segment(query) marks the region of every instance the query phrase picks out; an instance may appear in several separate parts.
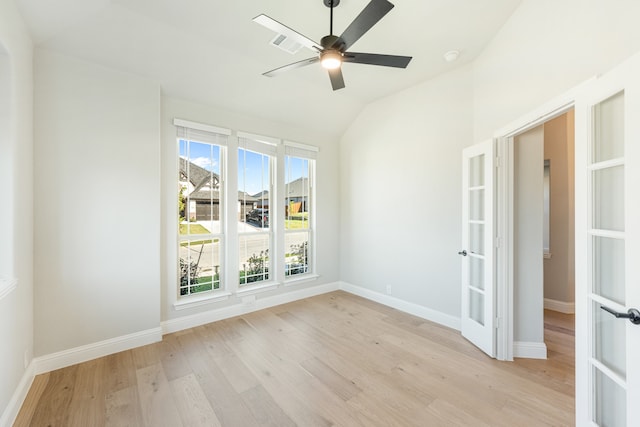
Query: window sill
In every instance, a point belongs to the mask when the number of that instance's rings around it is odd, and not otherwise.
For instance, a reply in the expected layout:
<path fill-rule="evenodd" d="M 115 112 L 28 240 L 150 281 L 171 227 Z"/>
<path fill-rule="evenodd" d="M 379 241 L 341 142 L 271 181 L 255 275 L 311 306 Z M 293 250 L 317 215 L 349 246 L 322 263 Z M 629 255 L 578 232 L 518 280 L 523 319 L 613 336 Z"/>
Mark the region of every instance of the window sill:
<path fill-rule="evenodd" d="M 271 282 L 257 285 L 252 285 L 239 289 L 236 293 L 238 296 L 242 296 L 254 294 L 263 292 L 277 288 L 281 284 L 277 282 Z"/>
<path fill-rule="evenodd" d="M 184 298 L 177 301 L 173 304 L 174 310 L 182 310 L 186 309 L 200 306 L 220 301 L 226 300 L 230 298 L 232 294 L 228 292 L 224 292 L 220 293 L 215 292 L 210 294 L 200 296 L 200 295 L 189 297 Z"/>
<path fill-rule="evenodd" d="M 316 274 L 310 273 L 308 273 L 294 278 L 285 280 L 285 286 L 292 286 L 300 284 L 317 280 L 320 276 Z"/>
<path fill-rule="evenodd" d="M 2 276 L 0 276 L 0 300 L 1 300 L 8 295 L 14 290 L 16 289 L 18 281 L 14 278 L 10 278 Z"/>

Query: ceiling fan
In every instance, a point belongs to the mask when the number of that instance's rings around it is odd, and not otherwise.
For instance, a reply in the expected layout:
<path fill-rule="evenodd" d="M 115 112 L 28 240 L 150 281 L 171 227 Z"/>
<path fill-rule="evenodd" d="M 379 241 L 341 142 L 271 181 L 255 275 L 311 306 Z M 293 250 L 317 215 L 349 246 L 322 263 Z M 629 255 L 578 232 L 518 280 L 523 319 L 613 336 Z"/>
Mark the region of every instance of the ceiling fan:
<path fill-rule="evenodd" d="M 347 50 L 389 12 L 395 6 L 387 0 L 371 0 L 368 4 L 340 36 L 333 35 L 333 9 L 339 4 L 341 0 L 323 0 L 324 4 L 330 8 L 330 34 L 322 38 L 319 44 L 264 14 L 257 16 L 253 21 L 269 29 L 285 36 L 318 53 L 317 56 L 289 64 L 263 73 L 263 75 L 271 77 L 290 70 L 319 62 L 328 71 L 332 87 L 334 91 L 345 87 L 341 66 L 344 62 L 401 68 L 406 68 L 413 57 L 379 54 L 351 52 Z"/>

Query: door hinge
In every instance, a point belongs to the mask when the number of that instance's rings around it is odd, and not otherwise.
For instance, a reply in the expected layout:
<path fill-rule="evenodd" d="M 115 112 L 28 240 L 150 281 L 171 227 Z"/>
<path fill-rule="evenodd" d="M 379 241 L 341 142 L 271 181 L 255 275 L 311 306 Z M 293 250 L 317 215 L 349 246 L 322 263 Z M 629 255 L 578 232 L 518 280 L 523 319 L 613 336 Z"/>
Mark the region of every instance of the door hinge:
<path fill-rule="evenodd" d="M 495 329 L 499 329 L 500 327 L 501 319 L 500 317 L 496 317 L 495 319 L 494 326 L 495 324 Z"/>
<path fill-rule="evenodd" d="M 495 167 L 497 168 L 502 167 L 502 157 L 499 157 L 499 156 L 495 158 Z"/>
<path fill-rule="evenodd" d="M 501 248 L 502 246 L 502 238 L 500 237 L 496 237 L 495 240 L 495 247 L 497 248 Z"/>

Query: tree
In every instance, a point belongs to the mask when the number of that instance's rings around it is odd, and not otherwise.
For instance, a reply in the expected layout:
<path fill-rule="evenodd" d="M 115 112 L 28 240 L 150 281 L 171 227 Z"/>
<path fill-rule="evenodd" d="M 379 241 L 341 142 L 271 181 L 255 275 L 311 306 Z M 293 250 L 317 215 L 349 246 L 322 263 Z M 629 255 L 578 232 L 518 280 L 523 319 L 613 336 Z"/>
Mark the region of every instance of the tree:
<path fill-rule="evenodd" d="M 184 192 L 185 188 L 181 186 L 180 187 L 178 197 L 179 222 L 185 221 L 185 201 Z"/>

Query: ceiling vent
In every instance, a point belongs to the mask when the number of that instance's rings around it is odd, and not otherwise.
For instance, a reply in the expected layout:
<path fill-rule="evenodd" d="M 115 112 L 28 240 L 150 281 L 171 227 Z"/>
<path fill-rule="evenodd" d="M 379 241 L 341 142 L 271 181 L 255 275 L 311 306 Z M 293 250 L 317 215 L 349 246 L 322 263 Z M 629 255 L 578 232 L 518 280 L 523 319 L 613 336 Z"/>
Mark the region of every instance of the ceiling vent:
<path fill-rule="evenodd" d="M 284 35 L 279 34 L 272 40 L 271 40 L 270 44 L 279 48 L 293 55 L 297 53 L 302 49 L 303 45 Z"/>

